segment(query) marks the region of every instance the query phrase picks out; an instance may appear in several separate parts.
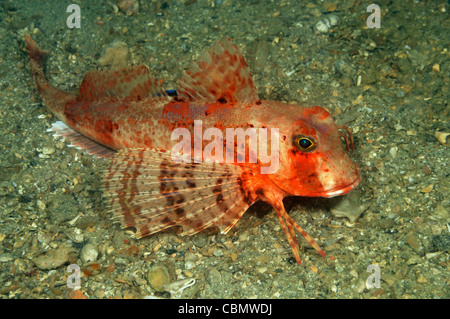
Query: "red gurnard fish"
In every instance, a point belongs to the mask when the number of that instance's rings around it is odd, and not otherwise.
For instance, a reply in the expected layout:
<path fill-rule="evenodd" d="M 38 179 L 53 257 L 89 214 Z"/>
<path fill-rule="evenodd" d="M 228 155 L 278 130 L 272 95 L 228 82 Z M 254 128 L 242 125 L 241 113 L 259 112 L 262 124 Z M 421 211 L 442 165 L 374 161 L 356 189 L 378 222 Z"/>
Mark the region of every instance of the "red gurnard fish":
<path fill-rule="evenodd" d="M 361 179 L 358 166 L 350 159 L 347 152 L 354 147 L 350 128 L 337 126 L 327 110 L 317 106 L 307 107 L 274 101 L 260 100 L 249 70 L 243 56 L 229 38 L 214 42 L 182 76 L 178 83 L 177 97 L 171 97 L 162 89 L 159 82 L 143 64 L 118 70 L 89 71 L 84 77 L 78 94 L 67 93 L 50 85 L 45 78 L 43 70 L 43 52 L 27 34 L 25 41 L 30 60 L 32 75 L 43 102 L 53 114 L 62 121 L 54 124 L 52 130 L 89 152 L 101 157 L 112 157 L 110 166 L 104 175 L 104 193 L 115 220 L 120 222 L 123 228 L 134 227 L 137 231 L 135 236 L 140 238 L 174 226 L 181 226 L 185 235 L 192 235 L 208 227 L 218 227 L 222 233 L 227 233 L 254 202 L 261 200 L 273 206 L 297 262 L 301 262 L 295 230 L 299 232 L 321 255 L 326 255 L 308 234 L 286 213 L 282 200 L 285 196 L 331 197 L 348 193 L 357 186 Z M 267 165 L 258 152 L 256 163 L 249 161 L 249 154 L 245 155 L 245 161 L 208 161 L 205 148 L 213 137 L 202 136 L 206 128 L 277 129 L 275 137 L 269 137 L 277 142 L 277 170 L 264 175 L 261 169 Z M 194 141 L 187 140 L 187 144 L 194 144 L 199 135 L 203 152 L 201 161 L 174 161 L 174 154 L 170 152 L 179 142 L 171 136 L 176 128 L 186 128 L 194 137 Z M 246 137 L 240 145 L 232 141 L 236 149 L 249 148 Z M 347 151 L 342 146 L 340 136 L 347 143 Z M 225 146 L 226 137 L 215 141 Z M 195 126 L 200 119 L 202 125 L 199 132 Z"/>

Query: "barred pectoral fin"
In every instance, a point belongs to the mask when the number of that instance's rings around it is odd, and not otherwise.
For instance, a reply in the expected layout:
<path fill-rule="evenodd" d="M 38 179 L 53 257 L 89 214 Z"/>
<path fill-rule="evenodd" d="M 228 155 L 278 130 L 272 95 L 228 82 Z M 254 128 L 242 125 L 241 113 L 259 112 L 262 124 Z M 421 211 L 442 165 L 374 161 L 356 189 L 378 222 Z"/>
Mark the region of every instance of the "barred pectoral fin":
<path fill-rule="evenodd" d="M 105 195 L 113 213 L 113 218 L 121 223 L 122 227 L 135 227 L 137 230 L 136 237 L 143 237 L 173 226 L 182 226 L 184 235 L 192 235 L 208 227 L 215 226 L 219 227 L 222 232 L 227 232 L 240 218 L 251 204 L 256 200 L 256 196 L 252 197 L 243 189 L 246 180 L 252 176 L 246 169 L 236 165 L 216 163 L 194 163 L 174 162 L 174 157 L 169 153 L 156 150 L 144 149 L 124 149 L 115 154 L 109 168 L 104 174 L 105 190 Z"/>

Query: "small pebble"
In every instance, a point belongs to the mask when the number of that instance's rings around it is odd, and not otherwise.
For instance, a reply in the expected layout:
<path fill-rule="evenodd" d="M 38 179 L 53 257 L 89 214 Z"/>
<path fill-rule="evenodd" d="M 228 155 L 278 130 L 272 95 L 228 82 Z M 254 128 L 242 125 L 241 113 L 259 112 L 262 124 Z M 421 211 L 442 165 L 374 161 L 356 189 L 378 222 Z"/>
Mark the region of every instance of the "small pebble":
<path fill-rule="evenodd" d="M 432 71 L 436 73 L 439 73 L 440 71 L 440 65 L 437 63 L 432 66 Z"/>
<path fill-rule="evenodd" d="M 424 167 L 423 165 L 422 172 L 426 175 L 431 175 L 432 173 L 432 171 L 429 165 L 425 165 Z"/>
<path fill-rule="evenodd" d="M 47 246 L 52 240 L 52 236 L 53 237 L 50 233 L 42 231 L 39 231 L 36 238 L 37 238 L 37 241 L 41 243 L 43 246 Z"/>
<path fill-rule="evenodd" d="M 82 183 L 78 183 L 80 184 L 77 184 L 73 187 L 71 191 L 74 193 L 77 193 L 83 190 L 84 189 L 84 185 Z"/>
<path fill-rule="evenodd" d="M 366 284 L 364 280 L 360 279 L 357 283 L 354 288 L 354 292 L 358 293 L 359 294 L 363 293 L 366 287 Z"/>
<path fill-rule="evenodd" d="M 397 152 L 398 148 L 395 146 L 396 147 L 392 147 L 389 152 L 392 157 L 392 158 L 396 158 L 397 154 Z"/>
<path fill-rule="evenodd" d="M 438 205 L 434 211 L 434 214 L 441 217 L 441 218 L 448 219 L 450 216 L 448 209 L 447 209 L 443 206 L 442 205 Z"/>
<path fill-rule="evenodd" d="M 355 69 L 348 63 L 344 60 L 337 60 L 334 65 L 335 71 L 344 76 L 348 76 L 351 77 L 354 75 L 355 71 Z"/>
<path fill-rule="evenodd" d="M 44 254 L 37 257 L 32 260 L 38 268 L 43 269 L 55 269 L 63 265 L 68 262 L 69 262 L 71 253 L 73 248 L 67 247 L 62 246 L 55 249 L 50 250 Z"/>
<path fill-rule="evenodd" d="M 406 262 L 406 263 L 408 266 L 413 265 L 419 264 L 421 262 L 421 258 L 419 256 L 415 255 L 411 256 Z"/>
<path fill-rule="evenodd" d="M 195 268 L 196 264 L 196 262 L 198 259 L 198 258 L 194 253 L 188 252 L 185 255 L 185 269 L 187 270 Z"/>
<path fill-rule="evenodd" d="M 391 274 L 383 274 L 382 279 L 383 281 L 387 283 L 390 288 L 396 281 L 398 281 L 397 277 Z"/>
<path fill-rule="evenodd" d="M 417 282 L 423 284 L 423 283 L 427 283 L 427 280 L 423 275 L 419 274 L 417 278 Z"/>
<path fill-rule="evenodd" d="M 40 200 L 37 200 L 37 205 L 40 210 L 44 211 L 46 208 L 46 204 Z"/>
<path fill-rule="evenodd" d="M 220 283 L 222 278 L 220 273 L 217 269 L 213 268 L 207 272 L 206 278 L 207 282 L 211 285 L 216 285 L 219 283 Z"/>
<path fill-rule="evenodd" d="M 0 181 L 0 196 L 4 196 L 8 194 L 10 191 L 11 187 L 11 183 L 8 181 Z"/>
<path fill-rule="evenodd" d="M 138 0 L 120 0 L 117 5 L 120 10 L 128 16 L 137 14 L 139 8 L 139 4 Z"/>
<path fill-rule="evenodd" d="M 406 237 L 406 241 L 413 250 L 419 251 L 421 247 L 421 242 L 416 232 L 412 232 L 411 230 Z"/>
<path fill-rule="evenodd" d="M 51 147 L 43 147 L 42 150 L 42 154 L 46 155 L 50 155 L 54 154 L 55 150 L 55 148 Z"/>
<path fill-rule="evenodd" d="M 14 259 L 10 253 L 2 253 L 4 254 L 0 254 L 0 263 L 3 262 L 8 262 L 13 260 Z"/>
<path fill-rule="evenodd" d="M 213 252 L 214 256 L 219 257 L 223 256 L 224 254 L 223 250 L 218 248 L 215 248 Z"/>
<path fill-rule="evenodd" d="M 442 254 L 443 252 L 444 251 L 440 251 L 436 252 L 428 253 L 424 256 L 426 256 L 426 259 L 431 259 L 436 257 Z"/>
<path fill-rule="evenodd" d="M 403 98 L 405 96 L 405 92 L 402 90 L 397 90 L 395 94 L 397 98 Z"/>
<path fill-rule="evenodd" d="M 421 190 L 420 192 L 424 193 L 428 193 L 432 191 L 434 187 L 434 186 L 435 185 L 431 184 L 427 186 L 422 189 Z"/>

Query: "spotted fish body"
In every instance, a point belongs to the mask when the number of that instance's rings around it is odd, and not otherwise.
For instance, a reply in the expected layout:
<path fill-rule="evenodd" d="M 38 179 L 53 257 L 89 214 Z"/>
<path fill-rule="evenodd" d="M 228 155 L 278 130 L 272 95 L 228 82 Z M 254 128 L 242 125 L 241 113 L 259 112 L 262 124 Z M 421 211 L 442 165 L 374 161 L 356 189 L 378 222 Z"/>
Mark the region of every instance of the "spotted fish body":
<path fill-rule="evenodd" d="M 227 38 L 217 41 L 194 62 L 178 82 L 177 97 L 168 96 L 146 66 L 136 66 L 114 71 L 90 71 L 85 75 L 78 94 L 70 94 L 54 88 L 46 81 L 43 71 L 43 52 L 28 34 L 25 39 L 34 80 L 44 103 L 61 121 L 53 126 L 53 131 L 99 157 L 111 157 L 111 165 L 104 175 L 104 192 L 115 219 L 124 227 L 135 227 L 137 237 L 143 237 L 173 226 L 181 226 L 185 235 L 192 235 L 206 228 L 216 226 L 224 233 L 230 230 L 253 203 L 261 199 L 272 205 L 293 251 L 296 261 L 300 263 L 299 249 L 295 231 L 299 231 L 321 255 L 326 256 L 314 241 L 285 211 L 282 200 L 287 196 L 331 197 L 348 193 L 357 186 L 360 180 L 359 169 L 351 160 L 341 144 L 340 137 L 344 137 L 348 149 L 353 147 L 351 131 L 345 127 L 337 126 L 328 112 L 320 107 L 306 107 L 274 101 L 260 100 L 246 63 L 236 46 Z M 206 128 L 278 129 L 275 138 L 279 143 L 278 170 L 269 174 L 260 173 L 264 164 L 258 152 L 256 162 L 249 161 L 249 154 L 245 155 L 245 162 L 214 162 L 204 151 L 199 160 L 195 153 L 178 155 L 171 151 L 178 141 L 171 138 L 176 128 L 185 128 L 194 136 L 199 133 L 194 126 L 199 119 L 202 124 L 201 137 Z M 248 139 L 240 144 L 232 142 L 236 149 L 249 149 Z M 203 150 L 211 141 L 202 139 Z M 225 147 L 226 137 L 219 140 Z"/>

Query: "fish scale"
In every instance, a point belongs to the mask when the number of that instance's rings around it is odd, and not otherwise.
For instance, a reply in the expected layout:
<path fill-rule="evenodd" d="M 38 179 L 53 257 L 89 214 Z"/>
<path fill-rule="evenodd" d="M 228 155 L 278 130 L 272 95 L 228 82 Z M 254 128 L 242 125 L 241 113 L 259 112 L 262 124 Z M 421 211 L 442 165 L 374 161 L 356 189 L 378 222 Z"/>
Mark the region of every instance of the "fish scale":
<path fill-rule="evenodd" d="M 251 205 L 259 200 L 269 203 L 274 209 L 297 262 L 301 263 L 296 231 L 321 255 L 326 256 L 316 242 L 284 211 L 283 198 L 287 196 L 329 197 L 346 194 L 355 188 L 361 180 L 358 166 L 349 158 L 348 151 L 353 149 L 352 131 L 347 127 L 336 125 L 330 113 L 318 106 L 303 106 L 275 101 L 260 100 L 250 72 L 243 56 L 228 37 L 214 42 L 181 76 L 176 90 L 166 92 L 144 64 L 117 70 L 89 71 L 84 77 L 78 94 L 67 93 L 51 86 L 45 78 L 43 70 L 44 53 L 27 34 L 25 40 L 33 78 L 42 101 L 60 120 L 51 127 L 54 134 L 66 138 L 75 146 L 86 150 L 93 155 L 110 159 L 110 165 L 103 177 L 103 191 L 114 220 L 118 221 L 122 227 L 135 227 L 135 237 L 144 237 L 173 226 L 181 226 L 185 235 L 192 235 L 206 228 L 216 226 L 225 234 L 233 227 Z M 250 138 L 239 139 L 236 135 L 228 136 L 228 129 L 258 132 L 259 149 L 251 153 L 257 157 L 255 162 L 250 161 Z M 175 129 L 186 129 L 191 139 L 183 137 L 181 141 L 172 138 Z M 180 157 L 173 150 L 181 145 L 188 152 Z M 205 138 L 208 128 L 220 130 Z M 267 154 L 261 153 L 261 146 L 267 146 Z M 273 165 L 275 169 L 268 172 L 263 169 Z M 342 147 L 341 136 L 348 149 Z M 223 146 L 223 153 L 217 153 Z"/>

